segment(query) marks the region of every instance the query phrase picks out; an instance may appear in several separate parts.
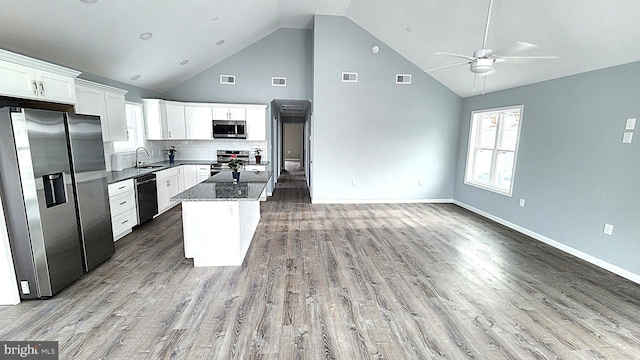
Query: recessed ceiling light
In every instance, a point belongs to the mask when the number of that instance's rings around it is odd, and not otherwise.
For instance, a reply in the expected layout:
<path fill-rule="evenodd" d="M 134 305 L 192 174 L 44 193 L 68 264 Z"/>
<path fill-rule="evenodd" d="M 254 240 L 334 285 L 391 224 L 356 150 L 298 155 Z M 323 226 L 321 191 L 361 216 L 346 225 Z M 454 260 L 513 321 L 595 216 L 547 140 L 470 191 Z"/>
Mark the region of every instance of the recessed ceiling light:
<path fill-rule="evenodd" d="M 150 32 L 144 32 L 146 33 L 142 33 L 139 37 L 143 40 L 147 40 L 151 38 L 152 37 L 152 33 Z"/>
<path fill-rule="evenodd" d="M 184 61 L 180 62 L 180 65 L 184 65 L 188 64 L 189 60 L 185 60 L 187 59 L 183 60 Z"/>
<path fill-rule="evenodd" d="M 91 3 L 95 3 L 98 1 L 96 0 L 80 0 L 81 2 L 90 4 Z"/>
<path fill-rule="evenodd" d="M 130 78 L 132 80 L 136 80 L 140 78 L 142 76 L 138 74 L 139 75 L 135 75 Z"/>
<path fill-rule="evenodd" d="M 215 44 L 220 45 L 224 44 L 225 40 L 220 40 Z"/>

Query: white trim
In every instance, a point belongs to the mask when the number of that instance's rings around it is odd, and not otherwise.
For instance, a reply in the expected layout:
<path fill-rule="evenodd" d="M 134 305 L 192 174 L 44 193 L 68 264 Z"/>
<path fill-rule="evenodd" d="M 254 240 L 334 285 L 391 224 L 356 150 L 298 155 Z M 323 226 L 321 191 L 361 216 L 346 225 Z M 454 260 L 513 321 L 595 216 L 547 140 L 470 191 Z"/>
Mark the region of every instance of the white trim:
<path fill-rule="evenodd" d="M 383 200 L 377 199 L 322 199 L 318 200 L 316 199 L 312 199 L 312 204 L 387 204 L 410 203 L 452 203 L 454 199 L 387 199 Z"/>
<path fill-rule="evenodd" d="M 594 265 L 609 271 L 615 274 L 625 278 L 633 282 L 640 284 L 640 275 L 624 269 L 593 256 L 571 247 L 530 230 L 488 213 L 456 200 L 453 200 L 453 203 L 475 213 L 498 223 L 549 245 L 557 249 L 577 257 Z"/>
<path fill-rule="evenodd" d="M 81 72 L 76 70 L 64 67 L 22 55 L 14 53 L 1 49 L 0 50 L 0 59 L 5 61 L 30 67 L 37 69 L 51 72 L 75 78 L 81 74 Z"/>
<path fill-rule="evenodd" d="M 75 84 L 87 87 L 90 87 L 94 89 L 111 92 L 121 95 L 124 95 L 129 91 L 121 89 L 102 84 L 93 82 L 87 80 L 81 79 L 77 78 L 79 79 L 75 79 Z"/>

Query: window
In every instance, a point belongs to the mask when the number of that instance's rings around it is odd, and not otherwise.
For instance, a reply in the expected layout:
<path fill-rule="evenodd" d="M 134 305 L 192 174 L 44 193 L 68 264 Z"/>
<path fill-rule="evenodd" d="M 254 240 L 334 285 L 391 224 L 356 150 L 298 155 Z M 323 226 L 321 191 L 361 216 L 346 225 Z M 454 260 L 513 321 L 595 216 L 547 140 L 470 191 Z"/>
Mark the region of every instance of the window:
<path fill-rule="evenodd" d="M 114 141 L 114 153 L 134 152 L 139 147 L 144 145 L 144 139 L 143 130 L 144 128 L 142 116 L 142 105 L 140 104 L 127 102 L 125 105 L 126 112 L 128 141 Z"/>
<path fill-rule="evenodd" d="M 469 147 L 467 157 L 467 164 L 465 176 L 465 183 L 509 196 L 511 196 L 517 152 L 520 130 L 520 125 L 523 106 L 476 111 L 472 112 Z"/>

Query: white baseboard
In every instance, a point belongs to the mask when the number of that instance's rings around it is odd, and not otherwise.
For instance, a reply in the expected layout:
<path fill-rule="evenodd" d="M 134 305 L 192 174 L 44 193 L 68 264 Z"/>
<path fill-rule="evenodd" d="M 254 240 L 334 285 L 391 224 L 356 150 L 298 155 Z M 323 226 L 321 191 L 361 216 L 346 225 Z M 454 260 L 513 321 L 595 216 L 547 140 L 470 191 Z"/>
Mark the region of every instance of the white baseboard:
<path fill-rule="evenodd" d="M 528 229 L 515 224 L 471 206 L 453 199 L 453 203 L 477 214 L 496 222 L 551 246 L 565 252 L 577 257 L 592 264 L 618 275 L 636 283 L 640 284 L 640 275 L 634 273 L 602 260 L 598 258 L 566 245 L 542 235 Z"/>
<path fill-rule="evenodd" d="M 452 203 L 454 199 L 395 199 L 389 200 L 361 199 L 322 199 L 318 200 L 316 199 L 312 199 L 312 204 L 386 204 L 409 203 Z"/>

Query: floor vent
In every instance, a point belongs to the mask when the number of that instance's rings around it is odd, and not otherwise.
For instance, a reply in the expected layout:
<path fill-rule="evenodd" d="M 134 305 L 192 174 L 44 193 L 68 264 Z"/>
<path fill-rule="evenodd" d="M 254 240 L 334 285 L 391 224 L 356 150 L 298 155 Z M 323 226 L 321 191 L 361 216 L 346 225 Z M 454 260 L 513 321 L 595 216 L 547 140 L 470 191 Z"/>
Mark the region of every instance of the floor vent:
<path fill-rule="evenodd" d="M 358 73 L 352 72 L 342 72 L 342 82 L 358 82 Z"/>
<path fill-rule="evenodd" d="M 284 77 L 272 77 L 272 86 L 286 86 L 286 78 Z"/>
<path fill-rule="evenodd" d="M 220 75 L 220 83 L 223 84 L 228 84 L 235 85 L 235 79 L 236 81 L 235 75 Z"/>
<path fill-rule="evenodd" d="M 412 75 L 408 74 L 396 74 L 396 84 L 411 84 L 412 79 Z"/>

